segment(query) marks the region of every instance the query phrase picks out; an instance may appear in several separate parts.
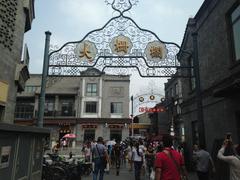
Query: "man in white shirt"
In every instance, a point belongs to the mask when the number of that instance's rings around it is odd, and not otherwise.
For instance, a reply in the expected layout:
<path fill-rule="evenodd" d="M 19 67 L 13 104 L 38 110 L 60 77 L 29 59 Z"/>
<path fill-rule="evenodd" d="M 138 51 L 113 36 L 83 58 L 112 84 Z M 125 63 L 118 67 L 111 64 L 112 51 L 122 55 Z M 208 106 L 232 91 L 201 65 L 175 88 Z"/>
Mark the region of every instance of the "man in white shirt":
<path fill-rule="evenodd" d="M 135 175 L 135 180 L 140 180 L 140 176 L 143 163 L 143 150 L 140 148 L 138 143 L 136 143 L 135 146 L 132 151 L 132 159 L 134 163 Z"/>
<path fill-rule="evenodd" d="M 212 159 L 209 153 L 206 151 L 200 146 L 200 150 L 194 152 L 193 154 L 196 158 L 197 162 L 196 167 L 197 173 L 199 180 L 208 180 L 209 178 L 209 174 L 210 166 L 209 166 L 211 163 L 213 170 L 214 171 L 215 171 L 215 167 Z"/>

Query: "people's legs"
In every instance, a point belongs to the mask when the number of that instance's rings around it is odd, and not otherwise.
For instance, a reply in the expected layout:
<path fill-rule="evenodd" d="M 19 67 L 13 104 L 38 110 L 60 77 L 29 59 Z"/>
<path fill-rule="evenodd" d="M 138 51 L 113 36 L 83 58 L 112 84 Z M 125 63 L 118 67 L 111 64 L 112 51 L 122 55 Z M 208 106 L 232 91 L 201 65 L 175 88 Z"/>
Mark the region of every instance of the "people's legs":
<path fill-rule="evenodd" d="M 135 180 L 138 180 L 138 171 L 137 162 L 136 161 L 132 162 L 134 163 L 134 170 Z"/>
<path fill-rule="evenodd" d="M 149 178 L 151 173 L 152 168 L 150 164 L 148 164 L 147 166 L 148 174 Z"/>
<path fill-rule="evenodd" d="M 128 159 L 129 171 L 132 171 L 132 161 L 129 157 Z"/>
<path fill-rule="evenodd" d="M 100 160 L 95 160 L 94 163 L 93 176 L 93 180 L 97 180 L 99 169 L 100 171 Z"/>
<path fill-rule="evenodd" d="M 135 176 L 135 180 L 140 180 L 141 169 L 142 167 L 142 162 L 134 161 Z"/>
<path fill-rule="evenodd" d="M 104 172 L 105 167 L 104 166 L 103 164 L 100 164 L 100 169 L 99 167 L 100 171 L 99 180 L 103 180 Z"/>
<path fill-rule="evenodd" d="M 120 160 L 121 162 L 120 157 L 116 157 L 116 175 L 119 175 L 120 165 Z"/>
<path fill-rule="evenodd" d="M 198 179 L 201 180 L 209 180 L 209 173 L 207 172 L 203 172 L 197 171 Z"/>

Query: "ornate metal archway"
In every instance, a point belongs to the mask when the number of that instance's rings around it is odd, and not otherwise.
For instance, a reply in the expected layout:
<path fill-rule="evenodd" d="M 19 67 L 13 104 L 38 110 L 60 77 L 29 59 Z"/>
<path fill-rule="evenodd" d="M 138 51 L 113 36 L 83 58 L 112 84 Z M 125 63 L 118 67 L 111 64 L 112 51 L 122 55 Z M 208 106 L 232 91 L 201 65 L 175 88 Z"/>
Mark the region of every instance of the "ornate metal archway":
<path fill-rule="evenodd" d="M 56 78 L 60 78 L 64 76 L 84 76 L 84 72 L 89 68 L 94 68 L 102 72 L 106 72 L 110 74 L 125 75 L 133 73 L 137 71 L 141 77 L 170 77 L 174 75 L 176 77 L 190 77 L 189 73 L 192 66 L 181 66 L 177 57 L 179 51 L 188 53 L 180 48 L 180 46 L 173 42 L 164 42 L 153 32 L 149 30 L 140 28 L 134 20 L 124 14 L 139 2 L 137 0 L 105 0 L 106 4 L 111 6 L 118 15 L 112 18 L 101 28 L 89 32 L 79 41 L 65 43 L 60 49 L 51 49 L 49 54 L 50 32 L 46 32 L 43 73 L 42 78 L 41 90 L 38 119 L 38 126 L 43 127 L 43 122 L 45 94 L 46 82 L 47 76 L 55 76 Z M 178 69 L 187 70 L 188 73 L 179 73 Z M 53 78 L 54 81 L 57 80 Z"/>
<path fill-rule="evenodd" d="M 164 42 L 153 32 L 149 30 L 140 28 L 133 19 L 132 19 L 124 14 L 130 10 L 133 6 L 137 4 L 138 0 L 106 0 L 104 1 L 120 14 L 110 19 L 102 28 L 91 31 L 85 37 L 79 41 L 72 42 L 68 42 L 58 49 L 51 51 L 48 56 L 48 76 L 82 76 L 84 71 L 88 68 L 95 68 L 103 72 L 107 72 L 111 74 L 123 75 L 130 74 L 134 71 L 137 71 L 141 77 L 171 77 L 172 75 L 184 77 L 184 74 L 175 74 L 178 68 L 184 69 L 192 67 L 180 66 L 177 57 L 180 48 L 175 42 Z"/>

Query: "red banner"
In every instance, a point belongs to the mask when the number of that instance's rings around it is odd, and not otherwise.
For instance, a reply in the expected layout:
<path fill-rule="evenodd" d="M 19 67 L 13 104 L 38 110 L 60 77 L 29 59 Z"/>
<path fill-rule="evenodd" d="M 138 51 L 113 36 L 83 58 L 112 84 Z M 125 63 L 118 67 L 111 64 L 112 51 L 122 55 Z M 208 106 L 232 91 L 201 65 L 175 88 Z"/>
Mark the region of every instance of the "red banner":
<path fill-rule="evenodd" d="M 163 107 L 152 108 L 146 107 L 139 107 L 139 112 L 165 112 L 165 108 Z"/>

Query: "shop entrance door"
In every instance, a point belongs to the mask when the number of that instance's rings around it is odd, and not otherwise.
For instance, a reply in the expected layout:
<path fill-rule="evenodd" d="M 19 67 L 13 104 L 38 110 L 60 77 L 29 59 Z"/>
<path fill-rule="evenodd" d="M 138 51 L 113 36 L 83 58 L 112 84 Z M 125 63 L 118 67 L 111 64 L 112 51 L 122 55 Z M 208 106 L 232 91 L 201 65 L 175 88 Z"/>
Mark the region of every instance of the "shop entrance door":
<path fill-rule="evenodd" d="M 95 129 L 86 129 L 84 132 L 84 142 L 89 141 L 95 140 Z"/>
<path fill-rule="evenodd" d="M 110 138 L 111 140 L 115 139 L 116 140 L 120 140 L 121 142 L 122 138 L 122 131 L 120 130 L 110 130 Z"/>

